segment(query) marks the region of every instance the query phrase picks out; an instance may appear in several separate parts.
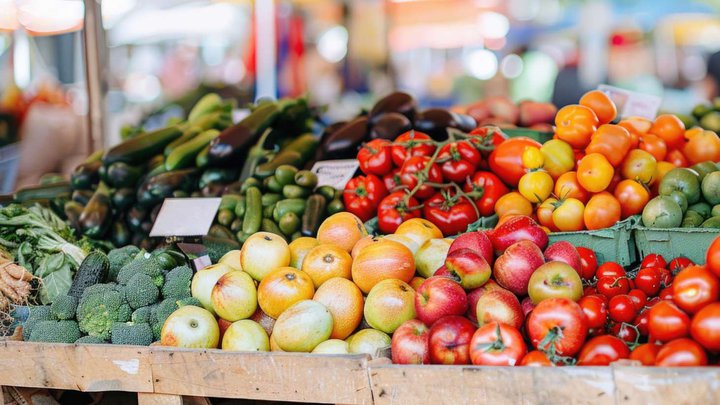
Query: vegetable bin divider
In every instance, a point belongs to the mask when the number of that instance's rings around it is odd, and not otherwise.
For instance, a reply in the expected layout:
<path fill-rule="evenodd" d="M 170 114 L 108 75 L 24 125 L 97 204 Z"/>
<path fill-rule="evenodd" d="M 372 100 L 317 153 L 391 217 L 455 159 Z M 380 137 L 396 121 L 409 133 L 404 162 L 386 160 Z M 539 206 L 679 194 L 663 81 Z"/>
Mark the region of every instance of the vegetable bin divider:
<path fill-rule="evenodd" d="M 713 241 L 720 233 L 718 229 L 708 228 L 672 228 L 664 229 L 644 227 L 638 223 L 633 230 L 633 234 L 639 255 L 638 260 L 651 253 L 657 253 L 668 259 L 679 257 L 685 257 L 691 260 L 695 263 L 704 263 L 706 259 L 706 253 L 710 245 Z"/>
<path fill-rule="evenodd" d="M 623 266 L 628 266 L 634 263 L 638 259 L 636 250 L 635 241 L 633 237 L 633 230 L 639 221 L 639 216 L 633 216 L 619 222 L 610 228 L 595 230 L 591 230 L 572 232 L 555 232 L 549 234 L 549 244 L 559 241 L 567 241 L 578 247 L 586 247 L 595 251 L 599 264 L 609 261 L 613 261 L 618 263 Z"/>

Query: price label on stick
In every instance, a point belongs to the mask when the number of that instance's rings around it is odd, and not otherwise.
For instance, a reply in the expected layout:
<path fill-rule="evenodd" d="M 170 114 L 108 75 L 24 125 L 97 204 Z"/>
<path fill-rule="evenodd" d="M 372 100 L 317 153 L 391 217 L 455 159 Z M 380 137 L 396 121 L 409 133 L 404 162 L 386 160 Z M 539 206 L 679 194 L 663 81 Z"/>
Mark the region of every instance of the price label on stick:
<path fill-rule="evenodd" d="M 220 204 L 221 198 L 169 198 L 165 199 L 151 230 L 150 237 L 194 237 L 206 235 L 214 219 Z"/>
<path fill-rule="evenodd" d="M 318 176 L 318 186 L 328 185 L 340 190 L 344 190 L 345 186 L 352 178 L 359 166 L 358 160 L 354 159 L 345 159 L 341 160 L 333 160 L 316 162 L 310 170 Z"/>
<path fill-rule="evenodd" d="M 616 105 L 620 117 L 640 116 L 654 121 L 661 104 L 661 98 L 653 95 L 645 94 L 623 89 L 616 87 L 603 84 L 597 87 L 598 89 L 609 96 Z"/>

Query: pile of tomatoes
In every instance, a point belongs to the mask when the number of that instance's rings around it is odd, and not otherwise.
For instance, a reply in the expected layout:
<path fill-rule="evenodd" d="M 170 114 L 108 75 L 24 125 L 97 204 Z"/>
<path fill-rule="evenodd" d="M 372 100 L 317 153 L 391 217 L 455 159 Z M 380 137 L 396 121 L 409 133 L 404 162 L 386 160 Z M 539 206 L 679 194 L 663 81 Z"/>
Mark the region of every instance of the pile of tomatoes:
<path fill-rule="evenodd" d="M 384 234 L 393 233 L 401 223 L 411 218 L 422 217 L 432 222 L 446 235 L 454 235 L 465 231 L 470 224 L 485 216 L 493 215 L 497 200 L 509 190 L 499 177 L 488 170 L 492 160 L 492 148 L 506 139 L 499 131 L 494 132 L 488 128 L 480 128 L 466 135 L 457 133 L 458 138 L 440 142 L 432 140 L 427 134 L 417 131 L 410 131 L 400 135 L 392 142 L 382 139 L 373 140 L 363 145 L 357 156 L 363 175 L 353 178 L 345 187 L 343 195 L 346 210 L 366 221 L 377 216 L 379 231 Z"/>

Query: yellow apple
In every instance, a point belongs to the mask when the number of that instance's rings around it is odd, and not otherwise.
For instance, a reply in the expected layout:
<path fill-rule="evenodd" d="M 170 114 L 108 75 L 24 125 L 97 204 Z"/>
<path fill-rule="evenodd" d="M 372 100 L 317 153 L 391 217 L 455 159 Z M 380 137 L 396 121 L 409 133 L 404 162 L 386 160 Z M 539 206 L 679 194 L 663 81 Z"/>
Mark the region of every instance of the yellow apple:
<path fill-rule="evenodd" d="M 432 276 L 439 267 L 443 266 L 451 243 L 448 239 L 430 239 L 422 245 L 415 255 L 415 261 L 417 273 L 421 276 L 427 278 Z"/>
<path fill-rule="evenodd" d="M 242 246 L 240 260 L 242 269 L 250 275 L 255 280 L 260 281 L 269 273 L 273 270 L 279 267 L 284 267 L 289 265 L 291 257 L 290 249 L 287 243 L 281 236 L 267 232 L 258 232 L 249 237 Z"/>

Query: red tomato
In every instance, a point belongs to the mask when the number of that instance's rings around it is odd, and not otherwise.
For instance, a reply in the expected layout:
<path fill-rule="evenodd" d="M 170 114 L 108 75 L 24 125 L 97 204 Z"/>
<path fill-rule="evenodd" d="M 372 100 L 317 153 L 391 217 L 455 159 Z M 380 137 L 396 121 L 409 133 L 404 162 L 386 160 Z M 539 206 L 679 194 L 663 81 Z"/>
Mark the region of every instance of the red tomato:
<path fill-rule="evenodd" d="M 629 295 L 623 294 L 611 297 L 608 306 L 610 319 L 618 323 L 625 322 L 630 322 L 634 320 L 637 312 L 634 301 Z"/>
<path fill-rule="evenodd" d="M 668 270 L 674 275 L 680 272 L 683 269 L 694 265 L 696 264 L 689 259 L 684 257 L 679 257 L 671 260 L 667 267 Z"/>
<path fill-rule="evenodd" d="M 401 167 L 407 159 L 413 156 L 429 157 L 434 154 L 436 147 L 435 145 L 426 141 L 431 141 L 431 139 L 427 134 L 412 130 L 398 136 L 393 143 L 391 150 L 392 161 L 396 166 Z"/>
<path fill-rule="evenodd" d="M 605 366 L 617 360 L 629 358 L 630 351 L 627 345 L 620 339 L 614 336 L 608 335 L 603 335 L 591 339 L 584 345 L 578 357 L 578 361 L 577 365 L 582 366 Z"/>
<path fill-rule="evenodd" d="M 405 201 L 406 193 L 403 191 L 396 191 L 385 197 L 380 203 L 378 209 L 378 226 L 382 234 L 391 234 L 396 231 L 400 224 L 411 218 L 416 218 L 420 217 L 421 209 L 411 209 L 418 206 L 418 201 L 410 196 L 406 205 Z"/>
<path fill-rule="evenodd" d="M 529 315 L 526 327 L 533 347 L 546 352 L 553 352 L 561 356 L 571 356 L 578 352 L 584 342 L 588 332 L 587 322 L 582 309 L 578 304 L 568 298 L 549 298 L 540 302 Z"/>
<path fill-rule="evenodd" d="M 464 197 L 457 195 L 452 190 L 444 190 L 435 194 L 426 201 L 423 211 L 423 216 L 438 227 L 445 236 L 455 235 L 465 231 L 469 225 L 478 220 L 478 216 L 472 201 Z"/>
<path fill-rule="evenodd" d="M 469 182 L 466 182 L 464 186 L 464 192 L 474 199 L 481 216 L 489 216 L 493 215 L 495 211 L 494 207 L 498 199 L 510 191 L 508 187 L 504 184 L 500 178 L 493 173 L 485 171 L 479 171 L 474 174 Z"/>
<path fill-rule="evenodd" d="M 580 255 L 581 261 L 581 268 L 580 275 L 584 280 L 588 280 L 592 279 L 595 275 L 597 270 L 597 260 L 594 250 L 584 247 L 577 247 L 576 249 Z"/>
<path fill-rule="evenodd" d="M 458 141 L 445 144 L 440 150 L 437 159 L 442 171 L 444 178 L 459 184 L 463 184 L 468 177 L 472 175 L 480 164 L 482 158 L 477 148 L 467 141 Z"/>
<path fill-rule="evenodd" d="M 343 192 L 343 197 L 345 209 L 360 218 L 363 222 L 373 218 L 376 214 L 376 210 L 381 200 L 387 195 L 387 191 L 382 180 L 374 175 L 370 174 L 366 176 L 359 176 L 352 179 L 347 183 Z"/>
<path fill-rule="evenodd" d="M 628 279 L 624 277 L 605 276 L 599 278 L 596 286 L 599 293 L 606 296 L 606 297 L 611 298 L 614 296 L 622 294 L 626 294 L 631 290 L 630 284 Z"/>
<path fill-rule="evenodd" d="M 392 192 L 395 188 L 401 185 L 400 174 L 400 169 L 398 168 L 390 172 L 383 176 L 383 181 L 385 185 L 388 192 Z"/>
<path fill-rule="evenodd" d="M 674 274 L 667 269 L 663 268 L 657 268 L 656 270 L 658 273 L 660 277 L 661 286 L 663 287 L 667 287 L 671 285 L 674 278 Z"/>
<path fill-rule="evenodd" d="M 375 139 L 363 145 L 359 151 L 357 157 L 360 168 L 365 174 L 373 174 L 379 176 L 383 176 L 388 173 L 393 169 L 393 164 L 391 154 L 391 142 L 385 139 Z"/>
<path fill-rule="evenodd" d="M 534 366 L 539 367 L 548 366 L 553 367 L 556 365 L 550 361 L 545 353 L 537 350 L 534 350 L 529 352 L 524 356 L 519 365 L 522 366 Z"/>
<path fill-rule="evenodd" d="M 641 268 L 638 272 L 635 278 L 635 283 L 638 289 L 639 289 L 649 296 L 655 296 L 659 292 L 661 285 L 660 275 L 658 271 L 654 268 Z"/>
<path fill-rule="evenodd" d="M 656 358 L 655 365 L 663 367 L 698 366 L 705 366 L 709 363 L 706 352 L 699 344 L 692 340 L 687 338 L 679 338 L 664 344 L 658 352 Z"/>
<path fill-rule="evenodd" d="M 720 351 L 720 303 L 715 302 L 706 306 L 695 315 L 692 320 L 690 332 L 693 339 L 702 345 L 707 350 L 715 352 Z"/>
<path fill-rule="evenodd" d="M 608 276 L 615 277 L 621 277 L 626 276 L 626 273 L 622 266 L 617 263 L 613 262 L 605 262 L 597 269 L 596 276 L 598 279 L 602 277 Z"/>
<path fill-rule="evenodd" d="M 583 292 L 583 296 L 595 295 L 598 294 L 597 290 L 595 287 L 591 285 L 588 285 L 584 287 Z"/>
<path fill-rule="evenodd" d="M 635 343 L 638 338 L 638 330 L 632 325 L 628 323 L 615 323 L 610 329 L 610 334 L 617 337 L 625 342 L 630 343 Z"/>
<path fill-rule="evenodd" d="M 655 365 L 656 357 L 662 346 L 650 343 L 646 343 L 638 346 L 632 351 L 629 358 L 632 360 L 640 361 L 644 366 L 651 366 Z"/>
<path fill-rule="evenodd" d="M 672 285 L 671 287 L 667 287 L 663 289 L 658 293 L 658 297 L 662 300 L 672 300 L 673 298 L 673 290 Z"/>
<path fill-rule="evenodd" d="M 720 277 L 720 236 L 712 242 L 707 251 L 706 256 L 706 265 L 709 270 L 718 277 Z"/>
<path fill-rule="evenodd" d="M 633 323 L 638 329 L 639 333 L 643 336 L 647 336 L 649 333 L 648 328 L 649 318 L 648 320 L 649 309 L 642 309 L 636 317 Z"/>
<path fill-rule="evenodd" d="M 400 173 L 400 177 L 401 183 L 411 191 L 415 189 L 421 179 L 423 182 L 442 183 L 443 180 L 440 168 L 434 162 L 430 167 L 425 175 L 425 171 L 432 158 L 424 156 L 415 156 L 409 158 L 402 166 Z M 413 196 L 419 199 L 427 199 L 435 193 L 435 189 L 431 185 L 424 184 L 419 187 L 417 191 Z"/>
<path fill-rule="evenodd" d="M 578 303 L 586 316 L 588 329 L 602 329 L 606 325 L 608 314 L 607 305 L 604 299 L 598 295 L 586 295 L 579 300 Z"/>
<path fill-rule="evenodd" d="M 516 187 L 520 179 L 525 173 L 525 169 L 522 163 L 522 155 L 526 147 L 532 146 L 540 148 L 541 144 L 534 140 L 526 137 L 514 137 L 506 140 L 496 147 L 489 157 L 489 164 L 491 171 L 497 174 L 508 186 Z"/>
<path fill-rule="evenodd" d="M 667 342 L 671 340 L 687 336 L 689 332 L 690 323 L 690 319 L 687 314 L 670 301 L 661 301 L 649 309 L 648 318 L 648 329 L 649 333 L 653 338 L 663 342 Z"/>
<path fill-rule="evenodd" d="M 709 303 L 717 301 L 720 293 L 720 283 L 715 275 L 713 274 L 704 267 L 698 266 L 692 266 L 682 270 L 676 275 L 672 285 L 672 299 L 678 307 L 692 314 L 697 312 Z"/>
<path fill-rule="evenodd" d="M 527 354 L 527 348 L 521 333 L 515 327 L 497 322 L 491 322 L 479 328 L 474 334 L 470 343 L 470 357 L 473 365 L 502 366 L 513 366 L 519 363 L 521 359 Z"/>
<path fill-rule="evenodd" d="M 641 310 L 646 304 L 648 299 L 646 293 L 639 289 L 640 288 L 636 288 L 629 291 L 628 295 L 632 300 L 634 304 L 637 311 Z"/>
<path fill-rule="evenodd" d="M 661 254 L 648 254 L 642 261 L 641 264 L 641 268 L 667 268 L 667 263 Z"/>

